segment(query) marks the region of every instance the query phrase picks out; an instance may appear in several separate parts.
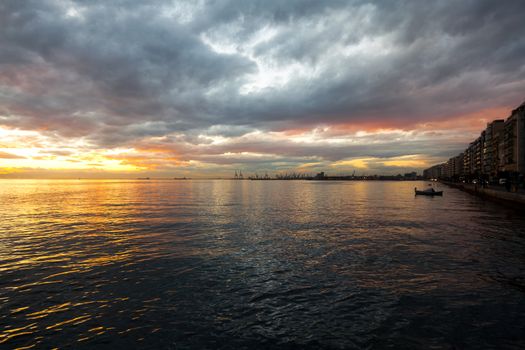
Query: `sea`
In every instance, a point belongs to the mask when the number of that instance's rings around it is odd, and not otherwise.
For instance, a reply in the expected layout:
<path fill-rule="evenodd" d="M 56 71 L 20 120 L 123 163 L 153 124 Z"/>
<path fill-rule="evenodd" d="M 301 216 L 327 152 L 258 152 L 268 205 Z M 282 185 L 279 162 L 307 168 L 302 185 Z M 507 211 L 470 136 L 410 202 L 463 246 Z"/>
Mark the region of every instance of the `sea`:
<path fill-rule="evenodd" d="M 414 196 L 414 188 L 428 188 L 428 182 L 406 181 L 312 181 L 152 180 L 0 180 L 0 349 L 446 349 L 525 349 L 525 215 L 516 208 L 507 208 L 439 184 L 432 185 L 445 191 L 442 197 Z"/>

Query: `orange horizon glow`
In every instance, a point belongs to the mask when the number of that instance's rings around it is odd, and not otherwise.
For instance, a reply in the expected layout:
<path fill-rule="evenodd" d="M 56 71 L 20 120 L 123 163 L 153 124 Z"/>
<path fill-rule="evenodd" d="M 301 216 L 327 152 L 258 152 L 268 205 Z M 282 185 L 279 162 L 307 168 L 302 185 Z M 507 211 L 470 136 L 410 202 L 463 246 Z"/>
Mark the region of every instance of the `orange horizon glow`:
<path fill-rule="evenodd" d="M 380 144 L 386 139 L 408 142 L 433 142 L 433 138 L 439 138 L 447 142 L 453 140 L 467 144 L 473 134 L 480 133 L 486 124 L 495 119 L 504 119 L 509 112 L 509 107 L 498 107 L 426 122 L 409 124 L 382 122 L 337 123 L 329 125 L 295 128 L 279 131 L 254 131 L 244 135 L 232 137 L 199 136 L 203 140 L 203 144 L 173 144 L 159 137 L 143 138 L 124 147 L 106 148 L 97 147 L 82 138 L 58 138 L 51 136 L 43 127 L 27 130 L 0 126 L 0 177 L 44 176 L 50 173 L 61 174 L 66 177 L 68 172 L 89 177 L 91 172 L 98 177 L 105 173 L 115 176 L 133 176 L 137 174 L 158 173 L 168 178 L 170 173 L 199 177 L 230 174 L 233 169 L 243 167 L 242 163 L 254 159 L 265 159 L 269 162 L 277 162 L 286 155 L 286 149 L 290 147 L 316 147 L 321 148 L 362 146 Z M 422 154 L 406 154 L 382 158 L 365 156 L 329 161 L 320 158 L 304 160 L 289 167 L 303 171 L 316 171 L 322 169 L 336 169 L 340 171 L 386 169 L 392 173 L 400 168 L 419 170 L 441 160 Z M 267 169 L 277 174 L 283 168 Z M 273 146 L 283 144 L 282 151 Z"/>

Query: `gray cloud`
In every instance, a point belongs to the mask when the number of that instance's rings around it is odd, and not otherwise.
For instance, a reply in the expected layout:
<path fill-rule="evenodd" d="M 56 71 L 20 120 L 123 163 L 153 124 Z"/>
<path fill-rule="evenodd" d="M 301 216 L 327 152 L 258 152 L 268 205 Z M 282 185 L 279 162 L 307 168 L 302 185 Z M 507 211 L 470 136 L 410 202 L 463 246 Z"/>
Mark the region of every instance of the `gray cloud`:
<path fill-rule="evenodd" d="M 180 132 L 188 142 L 197 142 L 198 135 L 240 136 L 257 128 L 268 131 L 335 123 L 376 123 L 407 125 L 495 107 L 512 107 L 521 102 L 525 88 L 525 3 L 519 0 L 491 1 L 389 2 L 379 1 L 179 1 L 7 1 L 0 2 L 0 106 L 1 124 L 28 129 L 36 128 L 65 137 L 85 137 L 96 145 L 110 147 L 129 144 L 150 136 L 160 137 Z M 321 151 L 291 144 L 286 148 L 253 143 L 240 144 L 228 150 L 246 150 L 304 157 L 314 155 L 324 159 L 335 160 L 356 155 L 389 156 L 406 154 L 415 144 L 394 141 L 391 147 L 362 146 L 349 148 L 328 147 Z M 225 149 L 210 144 L 207 157 Z"/>

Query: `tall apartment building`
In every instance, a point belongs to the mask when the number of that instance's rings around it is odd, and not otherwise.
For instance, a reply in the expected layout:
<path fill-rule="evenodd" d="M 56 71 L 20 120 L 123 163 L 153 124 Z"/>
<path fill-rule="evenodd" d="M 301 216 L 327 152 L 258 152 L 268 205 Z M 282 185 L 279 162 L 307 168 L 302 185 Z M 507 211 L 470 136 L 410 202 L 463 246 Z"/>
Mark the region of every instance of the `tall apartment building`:
<path fill-rule="evenodd" d="M 487 175 L 490 181 L 496 179 L 500 170 L 500 159 L 503 155 L 500 155 L 500 145 L 503 141 L 503 136 L 504 120 L 500 119 L 487 124 L 487 127 L 485 131 L 485 140 L 483 150 L 483 174 Z"/>
<path fill-rule="evenodd" d="M 504 162 L 502 170 L 511 174 L 516 173 L 525 174 L 525 103 L 524 103 L 512 111 L 511 116 L 507 118 L 504 124 L 503 135 L 503 157 Z"/>
<path fill-rule="evenodd" d="M 462 178 L 464 175 L 464 153 L 462 153 L 457 156 L 453 158 L 453 162 L 454 170 L 453 176 L 457 179 Z"/>
<path fill-rule="evenodd" d="M 474 141 L 473 170 L 473 174 L 477 177 L 479 177 L 483 172 L 483 165 L 484 161 L 483 156 L 483 152 L 485 141 L 485 131 L 483 131 L 479 137 Z"/>
<path fill-rule="evenodd" d="M 475 148 L 475 144 L 476 143 L 472 142 L 465 151 L 464 154 L 464 175 L 467 177 L 472 177 L 474 174 L 474 160 Z"/>
<path fill-rule="evenodd" d="M 453 163 L 452 158 L 445 162 L 444 164 L 443 177 L 446 178 L 452 178 L 454 169 L 453 167 Z"/>
<path fill-rule="evenodd" d="M 426 178 L 440 178 L 458 181 L 459 180 L 470 181 L 481 178 L 494 182 L 501 178 L 506 178 L 518 184 L 525 175 L 525 102 L 515 109 L 506 120 L 499 119 L 487 124 L 486 128 L 476 140 L 470 143 L 466 150 L 462 154 L 451 158 L 446 162 L 427 169 L 424 173 Z"/>
<path fill-rule="evenodd" d="M 450 158 L 447 162 L 440 164 L 434 166 L 423 171 L 423 175 L 425 178 L 432 179 L 437 178 L 453 180 L 458 181 L 464 178 L 464 153 L 461 153 L 460 155 Z"/>
<path fill-rule="evenodd" d="M 444 177 L 445 163 L 441 164 L 435 165 L 423 171 L 423 176 L 428 179 L 435 179 L 442 178 Z"/>

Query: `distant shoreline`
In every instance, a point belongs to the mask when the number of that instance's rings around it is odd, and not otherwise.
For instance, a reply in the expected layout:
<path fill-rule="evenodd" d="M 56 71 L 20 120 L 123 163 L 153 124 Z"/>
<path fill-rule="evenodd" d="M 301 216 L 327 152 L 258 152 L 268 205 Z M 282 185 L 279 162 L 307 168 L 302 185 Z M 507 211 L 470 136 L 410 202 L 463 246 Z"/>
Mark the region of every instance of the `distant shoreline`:
<path fill-rule="evenodd" d="M 399 179 L 382 177 L 374 178 L 365 178 L 367 179 L 360 178 L 350 179 L 346 178 L 332 177 L 322 179 L 316 178 L 279 179 L 274 178 L 266 179 L 252 179 L 248 178 L 244 179 L 224 178 L 217 177 L 215 178 L 0 178 L 0 180 L 40 180 L 67 181 L 90 180 L 96 181 L 117 180 L 139 181 L 143 182 L 152 181 L 188 181 L 211 180 L 240 181 L 317 181 L 321 182 L 326 181 L 360 181 L 364 182 L 373 181 L 393 181 L 397 182 L 416 181 L 421 181 L 428 182 L 428 180 L 417 178 L 419 179 Z"/>

